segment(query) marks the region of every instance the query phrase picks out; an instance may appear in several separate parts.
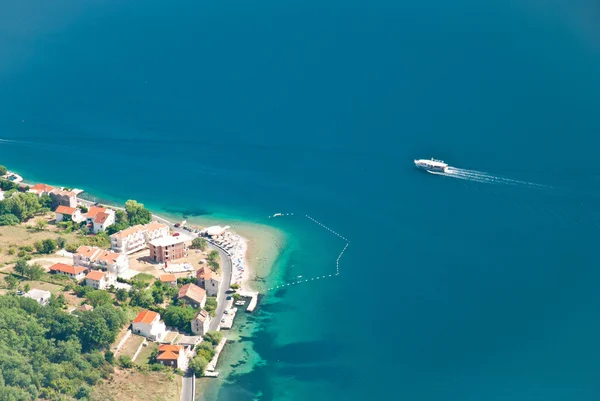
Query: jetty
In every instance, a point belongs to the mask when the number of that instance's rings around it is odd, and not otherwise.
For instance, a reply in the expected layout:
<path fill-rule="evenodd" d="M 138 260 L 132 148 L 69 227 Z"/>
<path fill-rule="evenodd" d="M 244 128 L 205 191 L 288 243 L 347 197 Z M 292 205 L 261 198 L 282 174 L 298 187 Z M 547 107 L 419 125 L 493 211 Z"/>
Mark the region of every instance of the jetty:
<path fill-rule="evenodd" d="M 226 338 L 222 338 L 218 345 L 215 348 L 215 354 L 214 356 L 208 364 L 205 370 L 204 375 L 204 376 L 209 377 L 214 377 L 214 378 L 218 377 L 219 373 L 215 370 L 220 354 L 222 351 L 227 340 Z"/>
<path fill-rule="evenodd" d="M 226 330 L 230 330 L 231 329 L 237 312 L 237 308 L 232 308 L 225 310 L 225 311 L 220 323 L 220 329 Z"/>
<path fill-rule="evenodd" d="M 245 298 L 250 298 L 250 301 L 246 309 L 247 312 L 253 312 L 257 305 L 258 299 L 258 292 L 242 291 L 238 292 L 238 294 Z"/>

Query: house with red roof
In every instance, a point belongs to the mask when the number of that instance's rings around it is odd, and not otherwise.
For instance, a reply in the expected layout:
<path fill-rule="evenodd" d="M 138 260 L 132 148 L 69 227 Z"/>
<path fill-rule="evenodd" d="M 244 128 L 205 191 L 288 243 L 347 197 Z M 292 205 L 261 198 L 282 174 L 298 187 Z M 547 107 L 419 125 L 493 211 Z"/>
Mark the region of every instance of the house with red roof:
<path fill-rule="evenodd" d="M 31 187 L 28 191 L 29 192 L 34 193 L 39 196 L 45 195 L 43 194 L 49 195 L 51 191 L 52 191 L 56 188 L 45 184 L 39 183 Z"/>
<path fill-rule="evenodd" d="M 206 310 L 202 309 L 197 312 L 195 318 L 191 322 L 191 329 L 193 333 L 203 336 L 209 331 L 209 327 L 211 319 L 209 314 Z"/>
<path fill-rule="evenodd" d="M 60 205 L 55 209 L 56 221 L 57 223 L 63 221 L 68 221 L 81 222 L 85 219 L 81 213 L 80 209 L 68 206 Z"/>
<path fill-rule="evenodd" d="M 197 285 L 206 290 L 208 296 L 217 296 L 222 280 L 220 276 L 207 267 L 202 267 L 196 272 L 197 280 Z"/>
<path fill-rule="evenodd" d="M 114 210 L 107 208 L 96 206 L 92 206 L 88 209 L 88 213 L 86 215 L 88 226 L 93 233 L 96 234 L 99 232 L 104 231 L 110 226 L 115 223 L 116 215 Z"/>
<path fill-rule="evenodd" d="M 199 287 L 194 284 L 190 283 L 185 285 L 181 287 L 178 293 L 178 299 L 183 302 L 195 308 L 203 308 L 206 303 L 206 291 Z"/>
<path fill-rule="evenodd" d="M 160 279 L 161 283 L 167 284 L 171 286 L 172 287 L 176 287 L 177 285 L 177 279 L 175 275 L 173 274 L 164 274 L 160 276 Z"/>
<path fill-rule="evenodd" d="M 50 273 L 57 274 L 66 275 L 78 281 L 83 279 L 85 277 L 87 270 L 86 268 L 79 266 L 74 266 L 61 263 L 56 263 L 50 267 Z"/>
<path fill-rule="evenodd" d="M 162 341 L 166 334 L 166 326 L 160 319 L 160 314 L 148 310 L 144 310 L 137 315 L 132 324 L 132 333 L 141 335 L 155 341 Z"/>
<path fill-rule="evenodd" d="M 105 289 L 116 283 L 116 277 L 114 274 L 96 270 L 90 270 L 85 277 L 85 282 L 87 286 L 90 286 L 96 289 L 104 290 Z"/>
<path fill-rule="evenodd" d="M 187 369 L 188 359 L 186 349 L 181 345 L 161 344 L 158 349 L 157 362 L 165 366 L 176 368 L 183 370 Z"/>

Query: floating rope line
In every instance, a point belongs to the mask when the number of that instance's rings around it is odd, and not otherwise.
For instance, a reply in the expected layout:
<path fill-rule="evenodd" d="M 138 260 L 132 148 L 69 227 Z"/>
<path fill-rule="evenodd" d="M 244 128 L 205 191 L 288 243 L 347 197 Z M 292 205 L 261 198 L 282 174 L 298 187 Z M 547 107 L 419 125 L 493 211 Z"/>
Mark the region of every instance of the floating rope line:
<path fill-rule="evenodd" d="M 321 280 L 334 277 L 339 276 L 340 272 L 339 267 L 339 262 L 344 253 L 348 247 L 350 243 L 345 237 L 313 218 L 308 215 L 305 215 L 308 219 L 342 239 L 347 242 L 341 251 L 336 260 L 336 273 L 332 274 L 316 276 L 309 278 L 298 280 L 283 284 L 282 284 L 265 289 L 268 291 L 284 288 L 295 285 L 300 284 Z M 289 215 L 294 215 L 293 214 L 279 214 L 273 217 Z"/>

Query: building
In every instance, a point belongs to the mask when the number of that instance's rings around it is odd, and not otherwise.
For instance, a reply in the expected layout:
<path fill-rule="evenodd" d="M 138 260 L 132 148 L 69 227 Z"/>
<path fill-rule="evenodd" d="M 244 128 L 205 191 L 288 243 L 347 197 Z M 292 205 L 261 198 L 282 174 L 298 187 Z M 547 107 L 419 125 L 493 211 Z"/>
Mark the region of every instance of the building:
<path fill-rule="evenodd" d="M 29 192 L 34 193 L 39 196 L 45 195 L 43 194 L 49 195 L 51 191 L 53 191 L 55 188 L 51 186 L 44 184 L 39 183 L 31 187 L 28 191 Z"/>
<path fill-rule="evenodd" d="M 166 326 L 160 319 L 160 315 L 152 311 L 146 310 L 139 313 L 132 323 L 132 331 L 134 334 L 138 334 L 148 338 L 154 341 L 160 341 L 166 336 Z"/>
<path fill-rule="evenodd" d="M 147 230 L 146 235 L 146 242 L 150 242 L 159 238 L 168 237 L 170 232 L 169 227 L 165 224 L 153 221 L 143 226 Z"/>
<path fill-rule="evenodd" d="M 60 205 L 55 209 L 56 219 L 56 223 L 63 221 L 69 221 L 80 222 L 85 220 L 84 216 L 81 213 L 80 209 L 67 206 Z"/>
<path fill-rule="evenodd" d="M 202 309 L 197 312 L 195 318 L 191 322 L 191 329 L 194 334 L 205 335 L 209 331 L 209 327 L 211 319 L 209 314 L 206 310 Z"/>
<path fill-rule="evenodd" d="M 114 274 L 102 272 L 102 271 L 93 270 L 89 271 L 85 277 L 85 282 L 87 286 L 90 286 L 96 289 L 104 290 L 112 285 L 115 285 L 116 281 L 116 277 Z"/>
<path fill-rule="evenodd" d="M 90 206 L 86 215 L 87 221 L 91 224 L 98 213 L 105 213 L 107 210 L 107 208 L 96 206 Z"/>
<path fill-rule="evenodd" d="M 61 205 L 70 207 L 75 208 L 77 207 L 77 197 L 75 192 L 62 189 L 55 188 L 48 192 L 48 194 L 51 198 L 53 202 L 53 206 L 57 206 Z"/>
<path fill-rule="evenodd" d="M 197 272 L 197 285 L 205 289 L 209 297 L 210 296 L 217 296 L 222 280 L 220 276 L 207 267 L 201 267 Z"/>
<path fill-rule="evenodd" d="M 111 235 L 111 249 L 116 252 L 127 254 L 133 253 L 143 249 L 146 247 L 146 240 L 147 230 L 141 225 L 136 225 L 120 231 Z"/>
<path fill-rule="evenodd" d="M 157 362 L 165 366 L 176 368 L 183 370 L 187 369 L 187 364 L 188 360 L 185 349 L 182 345 L 161 344 L 158 349 Z"/>
<path fill-rule="evenodd" d="M 148 242 L 165 237 L 169 236 L 169 228 L 167 225 L 153 221 L 145 225 L 139 225 L 133 226 L 111 235 L 111 247 L 114 251 L 128 254 L 133 253 L 146 248 L 148 243 Z"/>
<path fill-rule="evenodd" d="M 87 269 L 85 267 L 68 265 L 61 263 L 57 263 L 50 267 L 50 272 L 55 274 L 59 274 L 66 275 L 78 281 L 83 279 L 85 277 Z"/>
<path fill-rule="evenodd" d="M 205 307 L 206 301 L 206 291 L 199 287 L 194 284 L 186 284 L 179 289 L 178 295 L 178 299 L 183 302 L 197 309 Z"/>
<path fill-rule="evenodd" d="M 153 261 L 162 263 L 182 258 L 187 256 L 187 247 L 184 240 L 177 237 L 168 236 L 161 238 L 149 242 L 150 256 Z"/>
<path fill-rule="evenodd" d="M 115 213 L 112 209 L 107 209 L 103 212 L 96 213 L 91 223 L 92 225 L 92 232 L 96 234 L 102 231 L 104 231 L 110 226 L 115 223 Z"/>
<path fill-rule="evenodd" d="M 24 297 L 32 299 L 39 303 L 40 305 L 44 306 L 48 304 L 51 297 L 51 292 L 43 290 L 35 289 L 31 289 L 31 290 L 23 295 Z"/>
<path fill-rule="evenodd" d="M 96 247 L 84 246 L 80 246 L 77 251 L 73 256 L 73 261 L 74 265 L 97 269 L 105 270 L 118 276 L 122 276 L 129 271 L 129 260 L 125 255 L 106 250 Z"/>
<path fill-rule="evenodd" d="M 165 274 L 160 276 L 160 280 L 162 283 L 170 285 L 172 287 L 176 287 L 177 285 L 177 279 L 175 275 L 173 274 Z"/>

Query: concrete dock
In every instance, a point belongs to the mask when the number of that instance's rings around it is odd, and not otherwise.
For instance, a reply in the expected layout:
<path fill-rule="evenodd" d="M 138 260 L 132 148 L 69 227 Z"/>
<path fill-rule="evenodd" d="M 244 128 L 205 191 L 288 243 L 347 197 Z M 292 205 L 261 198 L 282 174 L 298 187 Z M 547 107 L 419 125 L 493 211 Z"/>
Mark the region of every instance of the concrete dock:
<path fill-rule="evenodd" d="M 247 312 L 253 312 L 257 305 L 258 299 L 258 292 L 245 292 L 241 291 L 237 293 L 244 298 L 250 298 L 250 301 L 246 309 Z"/>

